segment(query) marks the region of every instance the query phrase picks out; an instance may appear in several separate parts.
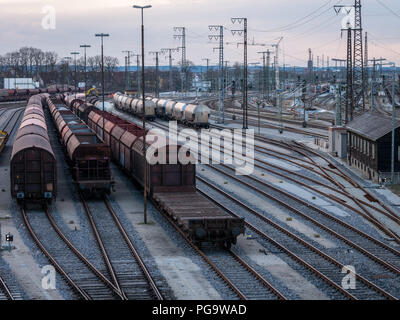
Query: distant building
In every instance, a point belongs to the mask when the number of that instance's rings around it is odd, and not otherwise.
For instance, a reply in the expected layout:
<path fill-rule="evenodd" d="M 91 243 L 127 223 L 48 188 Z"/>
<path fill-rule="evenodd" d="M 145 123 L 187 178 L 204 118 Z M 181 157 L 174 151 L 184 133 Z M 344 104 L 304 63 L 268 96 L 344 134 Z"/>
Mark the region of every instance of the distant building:
<path fill-rule="evenodd" d="M 39 88 L 39 82 L 34 82 L 32 78 L 4 78 L 4 89 L 32 89 Z"/>
<path fill-rule="evenodd" d="M 389 177 L 391 172 L 392 128 L 392 121 L 391 117 L 370 113 L 365 113 L 347 124 L 347 159 L 349 164 L 361 171 L 371 180 L 377 181 L 381 178 Z M 400 120 L 395 121 L 395 157 L 394 168 L 395 172 L 400 172 Z"/>
<path fill-rule="evenodd" d="M 196 75 L 193 79 L 192 83 L 192 87 L 195 91 L 204 92 L 209 92 L 211 89 L 211 81 L 208 81 L 200 79 L 200 77 Z"/>

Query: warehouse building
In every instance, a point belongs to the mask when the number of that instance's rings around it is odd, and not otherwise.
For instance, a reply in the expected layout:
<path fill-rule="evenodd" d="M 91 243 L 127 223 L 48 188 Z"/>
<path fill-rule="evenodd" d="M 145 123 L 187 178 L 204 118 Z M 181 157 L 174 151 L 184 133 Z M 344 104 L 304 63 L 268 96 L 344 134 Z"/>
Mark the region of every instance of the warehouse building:
<path fill-rule="evenodd" d="M 368 179 L 379 182 L 380 179 L 390 177 L 391 165 L 392 133 L 392 121 L 391 117 L 381 115 L 372 113 L 365 113 L 347 124 L 347 159 L 349 164 L 353 167 L 363 172 Z M 400 148 L 400 122 L 398 119 L 395 123 L 395 172 L 400 172 Z"/>

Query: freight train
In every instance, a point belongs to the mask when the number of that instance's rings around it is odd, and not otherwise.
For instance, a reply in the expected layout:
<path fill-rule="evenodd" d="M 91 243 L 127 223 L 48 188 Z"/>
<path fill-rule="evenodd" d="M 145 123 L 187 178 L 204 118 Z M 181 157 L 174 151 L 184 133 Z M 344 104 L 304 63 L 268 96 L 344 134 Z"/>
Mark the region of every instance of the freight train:
<path fill-rule="evenodd" d="M 244 233 L 244 220 L 229 215 L 196 191 L 196 165 L 192 163 L 184 164 L 179 163 L 175 164 L 169 163 L 172 150 L 179 152 L 182 146 L 172 142 L 157 150 L 157 154 L 165 154 L 166 163 L 153 158 L 155 163 L 151 164 L 144 159 L 143 148 L 144 138 L 144 130 L 135 124 L 110 113 L 101 111 L 94 106 L 96 99 L 94 98 L 89 102 L 75 100 L 73 104 L 71 99 L 65 98 L 70 103 L 69 107 L 87 121 L 90 128 L 100 136 L 104 135 L 104 140 L 111 148 L 111 155 L 114 161 L 121 167 L 123 171 L 142 187 L 144 186 L 144 165 L 147 165 L 147 189 L 150 197 L 155 205 L 166 214 L 172 217 L 189 238 L 196 243 L 210 242 L 229 247 L 236 242 L 237 236 Z M 146 139 L 146 147 L 151 146 Z"/>
<path fill-rule="evenodd" d="M 111 151 L 109 146 L 98 136 L 80 119 L 63 104 L 58 104 L 56 99 L 47 98 L 47 103 L 54 123 L 58 131 L 60 141 L 63 145 L 71 171 L 73 180 L 81 192 L 88 196 L 94 196 L 110 193 L 114 183 L 111 176 L 110 159 L 111 161 Z"/>
<path fill-rule="evenodd" d="M 14 142 L 10 162 L 11 196 L 19 202 L 31 201 L 50 202 L 56 198 L 57 192 L 57 182 L 56 159 L 50 143 L 43 107 L 49 94 L 39 94 L 30 98 L 26 108 Z"/>
<path fill-rule="evenodd" d="M 126 95 L 119 93 L 115 93 L 113 96 L 114 103 L 117 108 L 127 112 L 131 113 L 136 116 L 142 116 L 143 112 L 143 100 L 130 97 Z M 146 99 L 145 102 L 145 118 L 149 120 L 154 120 L 156 116 L 155 113 L 155 105 L 153 101 Z"/>
<path fill-rule="evenodd" d="M 154 98 L 146 98 L 146 113 L 148 108 L 151 113 L 156 117 L 167 120 L 175 120 L 185 125 L 200 128 L 202 127 L 209 128 L 209 118 L 211 111 L 207 106 L 203 105 L 190 104 L 169 100 Z M 114 94 L 113 98 L 114 104 L 117 108 L 134 114 L 141 117 L 142 109 L 136 107 L 142 104 L 141 100 L 135 99 L 118 92 Z"/>
<path fill-rule="evenodd" d="M 74 92 L 74 87 L 68 86 L 60 86 L 58 87 L 41 88 L 29 89 L 0 89 L 0 102 L 19 101 L 27 100 L 31 97 L 38 94 L 47 93 L 52 94 L 70 92 Z M 83 91 L 85 89 L 80 88 L 79 91 Z"/>

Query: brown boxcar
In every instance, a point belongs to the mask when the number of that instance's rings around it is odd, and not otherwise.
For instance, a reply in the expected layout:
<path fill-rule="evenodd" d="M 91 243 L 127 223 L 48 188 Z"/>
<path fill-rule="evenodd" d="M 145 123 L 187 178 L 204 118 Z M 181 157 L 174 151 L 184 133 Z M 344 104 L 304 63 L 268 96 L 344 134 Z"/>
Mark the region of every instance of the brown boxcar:
<path fill-rule="evenodd" d="M 196 191 L 196 169 L 195 164 L 170 164 L 169 157 L 172 150 L 180 150 L 181 146 L 167 144 L 164 148 L 157 149 L 159 153 L 164 151 L 167 163 L 161 163 L 149 164 L 146 160 L 147 172 L 147 189 L 154 202 L 160 209 L 173 218 L 187 235 L 196 243 L 209 242 L 223 244 L 230 248 L 231 243 L 236 243 L 237 236 L 244 232 L 244 220 L 233 217 L 224 212 Z M 138 126 L 109 113 L 93 109 L 88 118 L 88 124 L 97 134 L 102 134 L 104 116 L 105 139 L 111 146 L 112 157 L 133 179 L 143 187 L 144 183 L 144 170 L 143 137 L 144 131 Z M 149 140 L 145 140 L 149 148 Z"/>
<path fill-rule="evenodd" d="M 109 193 L 112 187 L 113 183 L 111 176 L 110 161 L 111 154 L 109 146 L 102 141 L 92 130 L 73 113 L 63 105 L 56 105 L 48 98 L 48 105 L 54 121 L 59 133 L 60 139 L 65 148 L 66 153 L 74 181 L 82 191 L 86 192 L 91 195 Z"/>
<path fill-rule="evenodd" d="M 21 201 L 29 200 L 50 201 L 56 198 L 57 192 L 56 160 L 50 143 L 43 111 L 42 102 L 48 95 L 43 94 L 32 97 L 29 101 L 15 139 L 13 146 L 10 162 L 11 196 Z"/>

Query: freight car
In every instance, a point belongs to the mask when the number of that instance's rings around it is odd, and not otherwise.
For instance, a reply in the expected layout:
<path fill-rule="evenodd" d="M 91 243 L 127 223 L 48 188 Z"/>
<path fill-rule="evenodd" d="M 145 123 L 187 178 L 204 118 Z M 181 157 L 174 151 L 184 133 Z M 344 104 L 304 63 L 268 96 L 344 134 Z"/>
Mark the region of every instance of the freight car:
<path fill-rule="evenodd" d="M 110 193 L 114 183 L 111 176 L 110 161 L 111 154 L 109 146 L 102 140 L 82 121 L 72 112 L 62 104 L 55 104 L 49 97 L 47 101 L 53 120 L 58 131 L 60 140 L 64 147 L 74 182 L 83 193 L 89 196 L 101 195 L 105 193 Z"/>
<path fill-rule="evenodd" d="M 196 164 L 173 164 L 169 162 L 172 150 L 180 151 L 181 146 L 167 143 L 165 147 L 158 149 L 156 157 L 160 154 L 165 154 L 166 163 L 157 161 L 153 164 L 145 163 L 143 151 L 144 132 L 142 128 L 115 115 L 94 108 L 89 114 L 88 123 L 91 128 L 101 136 L 103 129 L 103 117 L 104 119 L 104 130 L 105 140 L 111 147 L 112 156 L 116 163 L 131 177 L 143 187 L 144 183 L 144 165 L 147 165 L 147 189 L 151 198 L 158 208 L 175 220 L 181 228 L 195 243 L 210 242 L 229 247 L 236 242 L 237 237 L 244 232 L 244 220 L 233 217 L 224 212 L 196 191 Z M 147 147 L 151 146 L 146 139 Z"/>
<path fill-rule="evenodd" d="M 31 98 L 28 103 L 14 142 L 10 162 L 11 196 L 21 202 L 26 201 L 33 201 L 50 202 L 57 197 L 57 190 L 56 159 L 50 143 L 43 108 L 43 102 L 48 96 L 48 94 L 39 94 Z"/>
<path fill-rule="evenodd" d="M 73 92 L 74 88 L 70 86 L 60 86 L 58 87 L 53 86 L 46 88 L 24 89 L 0 89 L 0 102 L 17 101 L 26 100 L 35 95 L 42 93 L 47 93 L 51 94 L 69 92 Z M 79 92 L 83 89 L 78 89 Z"/>
<path fill-rule="evenodd" d="M 124 95 L 120 93 L 115 93 L 113 97 L 114 105 L 119 109 L 133 114 L 138 117 L 142 117 L 143 111 L 143 100 L 134 98 Z M 155 103 L 150 100 L 145 100 L 145 118 L 149 120 L 153 120 L 156 118 L 155 107 Z"/>
<path fill-rule="evenodd" d="M 207 106 L 203 105 L 190 104 L 169 100 L 154 98 L 146 98 L 149 104 L 153 104 L 155 108 L 155 116 L 161 119 L 170 120 L 175 120 L 187 126 L 192 126 L 196 128 L 209 128 L 209 118 L 211 111 Z M 113 100 L 116 107 L 124 111 L 132 112 L 134 101 L 127 96 L 120 93 L 116 93 Z"/>

